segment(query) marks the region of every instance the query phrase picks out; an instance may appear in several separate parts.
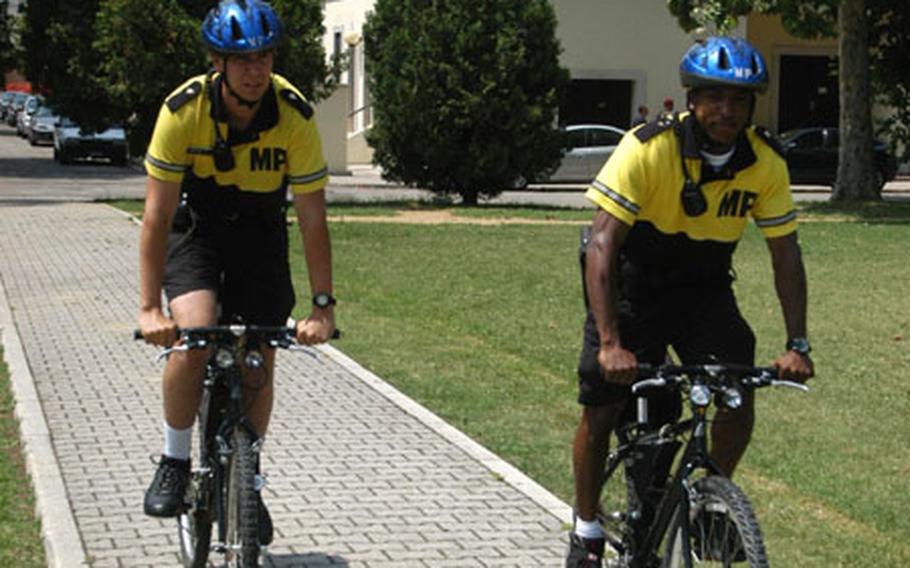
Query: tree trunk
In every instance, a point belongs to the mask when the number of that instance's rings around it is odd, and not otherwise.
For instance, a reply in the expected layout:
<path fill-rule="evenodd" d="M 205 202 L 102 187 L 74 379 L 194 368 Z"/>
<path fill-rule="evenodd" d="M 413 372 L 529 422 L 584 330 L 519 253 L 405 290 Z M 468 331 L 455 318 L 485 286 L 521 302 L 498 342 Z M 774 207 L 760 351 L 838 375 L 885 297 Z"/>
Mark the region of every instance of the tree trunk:
<path fill-rule="evenodd" d="M 873 151 L 873 141 L 869 79 L 868 26 L 866 11 L 866 0 L 841 0 L 838 10 L 839 40 L 840 126 L 839 162 L 835 187 L 832 196 L 832 201 L 868 201 L 881 199 L 881 189 Z"/>

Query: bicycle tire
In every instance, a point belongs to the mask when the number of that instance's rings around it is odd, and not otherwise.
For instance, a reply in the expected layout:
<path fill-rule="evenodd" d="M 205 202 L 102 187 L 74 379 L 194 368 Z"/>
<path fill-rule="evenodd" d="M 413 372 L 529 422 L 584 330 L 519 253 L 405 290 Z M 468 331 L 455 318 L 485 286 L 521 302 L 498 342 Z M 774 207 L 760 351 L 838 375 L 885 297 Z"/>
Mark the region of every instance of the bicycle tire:
<path fill-rule="evenodd" d="M 194 475 L 190 482 L 189 508 L 178 516 L 178 539 L 181 561 L 185 568 L 205 568 L 208 564 L 208 558 L 211 548 L 211 540 L 213 524 L 212 498 L 211 493 L 213 489 L 210 475 Z M 214 451 L 210 432 L 213 428 L 211 408 L 211 393 L 205 390 L 197 415 L 197 428 L 199 439 L 196 462 L 204 468 L 208 466 Z"/>
<path fill-rule="evenodd" d="M 227 550 L 226 554 L 227 566 L 234 568 L 253 568 L 258 566 L 259 555 L 258 526 L 258 500 L 255 490 L 255 458 L 250 434 L 241 427 L 235 427 L 231 439 L 232 452 L 228 463 L 228 477 L 225 489 Z"/>
<path fill-rule="evenodd" d="M 760 528 L 752 507 L 742 490 L 727 478 L 719 476 L 708 476 L 697 481 L 693 486 L 689 499 L 688 526 L 690 551 L 692 564 L 699 566 L 708 565 L 729 566 L 734 563 L 751 568 L 768 568 L 768 562 Z M 667 531 L 662 568 L 683 568 L 686 564 L 682 552 L 682 531 L 678 509 Z"/>

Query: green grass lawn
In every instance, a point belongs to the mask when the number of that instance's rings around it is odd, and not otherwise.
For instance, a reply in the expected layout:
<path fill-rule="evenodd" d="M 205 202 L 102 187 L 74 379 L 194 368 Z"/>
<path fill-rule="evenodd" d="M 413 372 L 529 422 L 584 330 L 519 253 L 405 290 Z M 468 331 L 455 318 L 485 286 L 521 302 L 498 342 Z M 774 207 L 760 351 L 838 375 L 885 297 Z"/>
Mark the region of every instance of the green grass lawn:
<path fill-rule="evenodd" d="M 574 372 L 584 317 L 577 256 L 578 227 L 569 225 L 438 225 L 372 224 L 343 221 L 332 223 L 338 320 L 346 335 L 337 344 L 340 349 L 525 472 L 566 501 L 571 502 L 570 441 L 579 415 Z M 800 234 L 810 285 L 809 328 L 818 375 L 809 394 L 768 389 L 759 394 L 757 426 L 750 449 L 736 476 L 756 505 L 774 566 L 829 567 L 910 566 L 910 460 L 905 441 L 910 438 L 910 297 L 906 292 L 910 266 L 910 203 L 849 207 L 821 204 L 804 206 Z M 750 229 L 736 252 L 737 293 L 743 311 L 757 333 L 759 364 L 768 363 L 781 352 L 785 338 L 765 244 L 758 231 Z M 481 207 L 456 215 L 521 216 L 576 220 L 586 218 L 577 211 L 525 209 L 513 214 L 500 208 Z M 309 297 L 304 273 L 296 273 L 299 298 Z M 364 206 L 331 207 L 329 213 L 353 215 Z M 305 265 L 296 245 L 291 265 L 298 271 Z"/>
<path fill-rule="evenodd" d="M 36 519 L 34 512 L 35 503 L 28 477 L 25 470 L 19 437 L 18 423 L 13 413 L 14 403 L 10 389 L 9 377 L 5 366 L 2 362 L 2 351 L 0 351 L 0 441 L 0 504 L 0 565 L 20 567 L 39 567 L 46 566 L 44 551 L 40 531 L 40 524 Z"/>

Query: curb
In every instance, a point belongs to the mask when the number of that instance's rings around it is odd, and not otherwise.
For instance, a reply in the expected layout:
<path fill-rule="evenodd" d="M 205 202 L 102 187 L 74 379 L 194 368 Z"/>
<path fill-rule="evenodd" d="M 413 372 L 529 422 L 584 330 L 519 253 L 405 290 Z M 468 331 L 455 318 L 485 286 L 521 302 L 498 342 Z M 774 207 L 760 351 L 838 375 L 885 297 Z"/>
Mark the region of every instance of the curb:
<path fill-rule="evenodd" d="M 543 509 L 567 526 L 573 523 L 573 515 L 571 507 L 517 469 L 401 392 L 385 381 L 365 368 L 336 348 L 323 343 L 315 348 L 351 373 L 368 386 L 452 444 L 480 463 L 498 477 L 526 496 Z"/>
<path fill-rule="evenodd" d="M 85 565 L 86 553 L 76 525 L 43 411 L 12 315 L 6 292 L 0 277 L 0 338 L 4 351 L 3 357 L 8 368 L 15 405 L 15 414 L 18 419 L 26 464 L 36 496 L 36 513 L 40 520 L 44 547 L 49 568 L 63 568 L 76 565 Z"/>

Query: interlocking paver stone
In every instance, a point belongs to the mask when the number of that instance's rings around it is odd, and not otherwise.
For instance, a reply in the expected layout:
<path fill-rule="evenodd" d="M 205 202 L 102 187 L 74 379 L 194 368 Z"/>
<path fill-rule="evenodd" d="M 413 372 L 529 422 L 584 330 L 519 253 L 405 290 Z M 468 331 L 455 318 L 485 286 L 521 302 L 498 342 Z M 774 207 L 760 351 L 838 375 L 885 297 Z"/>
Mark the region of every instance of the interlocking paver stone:
<path fill-rule="evenodd" d="M 264 496 L 275 518 L 277 538 L 264 565 L 276 567 L 560 566 L 565 549 L 564 520 L 487 468 L 472 451 L 433 424 L 442 422 L 409 410 L 353 369 L 336 350 L 328 349 L 317 359 L 285 353 L 278 360 L 276 405 L 263 459 L 269 482 Z M 150 519 L 141 514 L 142 494 L 154 470 L 148 456 L 161 451 L 160 366 L 153 362 L 154 349 L 131 340 L 138 295 L 137 258 L 138 227 L 119 212 L 102 204 L 0 202 L 0 277 L 51 439 L 83 550 L 95 567 L 177 566 L 174 521 Z"/>

